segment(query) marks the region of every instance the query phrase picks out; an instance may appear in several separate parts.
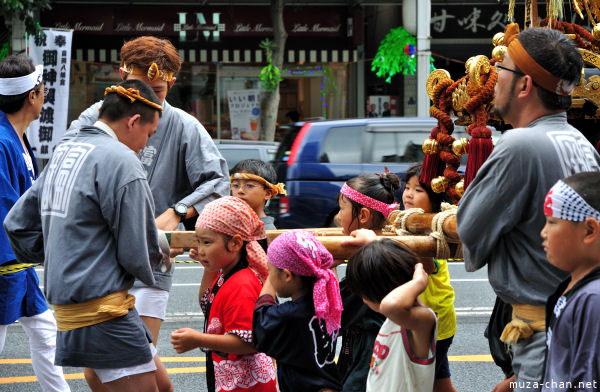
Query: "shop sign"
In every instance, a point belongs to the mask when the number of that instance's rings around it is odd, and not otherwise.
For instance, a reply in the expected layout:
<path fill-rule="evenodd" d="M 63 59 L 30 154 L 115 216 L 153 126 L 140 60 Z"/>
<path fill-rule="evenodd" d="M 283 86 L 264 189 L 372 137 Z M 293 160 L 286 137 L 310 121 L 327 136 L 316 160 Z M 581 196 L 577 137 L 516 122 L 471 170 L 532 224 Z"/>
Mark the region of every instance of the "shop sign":
<path fill-rule="evenodd" d="M 434 38 L 491 38 L 496 32 L 503 32 L 507 23 L 507 17 L 508 5 L 493 4 L 461 5 L 432 5 L 431 16 L 431 36 Z M 581 21 L 576 13 L 566 14 L 564 19 L 573 22 L 581 23 Z M 516 22 L 523 26 L 524 13 L 515 11 Z M 539 12 L 540 18 L 545 14 L 545 6 L 539 6 Z"/>
<path fill-rule="evenodd" d="M 45 87 L 48 91 L 39 118 L 32 122 L 27 131 L 27 135 L 35 155 L 38 158 L 50 158 L 56 146 L 61 139 L 67 126 L 67 120 L 70 79 L 71 49 L 73 31 L 43 29 L 42 33 L 30 36 L 28 44 L 30 57 L 34 64 L 44 64 L 43 78 Z"/>
<path fill-rule="evenodd" d="M 265 7 L 233 7 L 161 6 L 136 6 L 136 12 L 132 13 L 130 7 L 115 6 L 111 7 L 84 6 L 72 5 L 67 6 L 55 5 L 53 9 L 42 14 L 42 25 L 56 28 L 73 29 L 76 33 L 113 35 L 159 34 L 163 36 L 178 36 L 181 41 L 217 41 L 226 36 L 270 36 L 273 32 L 269 9 Z M 289 36 L 319 36 L 346 37 L 353 29 L 346 24 L 352 24 L 353 18 L 345 7 L 314 7 L 310 8 L 286 7 L 284 11 L 284 22 Z"/>

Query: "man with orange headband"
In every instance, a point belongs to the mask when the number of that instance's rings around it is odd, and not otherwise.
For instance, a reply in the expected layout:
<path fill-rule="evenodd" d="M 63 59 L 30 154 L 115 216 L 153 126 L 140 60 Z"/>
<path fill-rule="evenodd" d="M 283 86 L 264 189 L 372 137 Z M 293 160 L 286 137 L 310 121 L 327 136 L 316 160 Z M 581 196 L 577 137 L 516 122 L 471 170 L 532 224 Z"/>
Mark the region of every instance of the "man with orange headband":
<path fill-rule="evenodd" d="M 155 204 L 156 222 L 159 229 L 167 231 L 183 227 L 182 223 L 188 219 L 193 228 L 194 218 L 202 210 L 205 204 L 229 193 L 229 180 L 227 174 L 227 165 L 208 133 L 196 118 L 181 110 L 170 105 L 165 98 L 176 80 L 175 76 L 180 70 L 182 61 L 176 48 L 167 40 L 149 36 L 144 36 L 126 42 L 121 49 L 121 65 L 120 72 L 123 80 L 137 79 L 149 84 L 158 97 L 164 109 L 156 133 L 149 138 L 147 145 L 140 153 L 139 157 L 146 173 Z M 150 288 L 137 280 L 133 291 L 137 299 L 136 308 L 153 335 L 155 346 L 157 341 L 161 324 L 165 317 L 168 298 L 172 282 L 174 265 L 167 260 L 154 271 L 155 282 Z M 66 137 L 72 136 L 83 125 L 92 125 L 98 119 L 98 109 L 103 102 L 97 102 L 81 114 L 71 125 Z"/>
<path fill-rule="evenodd" d="M 457 229 L 462 242 L 466 271 L 476 271 L 487 264 L 490 284 L 501 300 L 513 306 L 513 319 L 504 329 L 501 339 L 512 347 L 513 355 L 512 365 L 517 381 L 511 385 L 517 391 L 538 391 L 543 374 L 545 351 L 545 319 L 544 304 L 567 274 L 548 263 L 540 239 L 540 232 L 545 222 L 543 203 L 546 194 L 556 181 L 580 171 L 600 171 L 600 156 L 582 134 L 567 123 L 566 111 L 571 103 L 571 92 L 580 78 L 583 62 L 575 45 L 559 31 L 543 28 L 530 28 L 513 37 L 504 36 L 508 49 L 502 62 L 495 65 L 498 70 L 498 81 L 495 87 L 495 112 L 515 128 L 505 132 L 489 158 L 481 168 L 460 201 L 457 217 Z"/>
<path fill-rule="evenodd" d="M 169 379 L 164 367 L 157 369 L 154 359 L 156 352 L 150 335 L 134 307 L 135 299 L 129 292 L 136 278 L 149 285 L 154 284 L 153 269 L 170 250 L 159 248 L 159 235 L 154 218 L 154 203 L 142 165 L 136 155 L 156 130 L 163 107 L 150 87 L 141 81 L 132 80 L 107 88 L 97 121 L 91 126 L 82 127 L 76 136 L 57 147 L 47 167 L 26 194 L 20 198 L 5 219 L 4 225 L 16 257 L 21 262 L 34 260 L 44 262 L 44 289 L 48 302 L 54 305 L 57 326 L 55 363 L 59 365 L 92 368 L 109 391 L 157 391 L 159 374 Z"/>

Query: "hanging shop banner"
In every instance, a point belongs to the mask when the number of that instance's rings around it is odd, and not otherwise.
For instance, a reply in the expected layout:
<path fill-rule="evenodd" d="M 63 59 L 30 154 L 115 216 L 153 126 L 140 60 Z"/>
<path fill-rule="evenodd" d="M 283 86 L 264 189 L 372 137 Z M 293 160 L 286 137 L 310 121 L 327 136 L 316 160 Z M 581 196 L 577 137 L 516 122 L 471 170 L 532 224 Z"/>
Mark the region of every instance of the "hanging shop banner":
<path fill-rule="evenodd" d="M 260 91 L 257 89 L 248 89 L 246 90 L 228 90 L 227 93 L 230 118 L 231 130 L 232 139 L 240 139 L 259 140 L 260 118 Z"/>
<path fill-rule="evenodd" d="M 39 118 L 31 123 L 27 131 L 27 136 L 34 152 L 36 158 L 50 159 L 54 150 L 67 128 L 67 121 L 69 94 L 69 83 L 71 56 L 72 31 L 44 29 L 40 34 L 29 36 L 28 47 L 29 56 L 35 65 L 44 64 L 43 80 L 47 94 Z"/>

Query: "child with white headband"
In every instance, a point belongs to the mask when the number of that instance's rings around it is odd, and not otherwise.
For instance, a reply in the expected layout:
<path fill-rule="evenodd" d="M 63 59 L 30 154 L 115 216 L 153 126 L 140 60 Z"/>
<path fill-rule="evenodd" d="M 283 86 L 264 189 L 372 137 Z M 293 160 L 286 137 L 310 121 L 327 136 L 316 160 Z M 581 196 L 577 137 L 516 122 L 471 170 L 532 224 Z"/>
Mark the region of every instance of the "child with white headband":
<path fill-rule="evenodd" d="M 600 310 L 600 172 L 583 172 L 558 181 L 548 193 L 544 205 L 546 223 L 541 233 L 544 249 L 550 263 L 563 270 L 570 272 L 571 276 L 559 285 L 554 294 L 550 296 L 546 305 L 547 339 L 547 359 L 541 391 L 597 390 L 600 377 Z"/>

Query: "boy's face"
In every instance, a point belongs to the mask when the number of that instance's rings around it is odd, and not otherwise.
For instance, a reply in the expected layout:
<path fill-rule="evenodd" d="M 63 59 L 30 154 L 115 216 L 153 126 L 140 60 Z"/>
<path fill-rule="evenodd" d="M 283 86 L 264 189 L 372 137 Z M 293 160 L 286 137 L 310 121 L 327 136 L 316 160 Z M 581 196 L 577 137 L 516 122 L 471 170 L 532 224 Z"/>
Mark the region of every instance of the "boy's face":
<path fill-rule="evenodd" d="M 264 211 L 264 206 L 267 200 L 271 199 L 273 195 L 273 191 L 271 189 L 267 189 L 264 185 L 257 181 L 242 179 L 232 180 L 230 186 L 232 195 L 243 200 L 261 217 L 261 215 Z"/>
<path fill-rule="evenodd" d="M 566 271 L 572 272 L 577 269 L 581 261 L 581 253 L 582 229 L 584 229 L 581 223 L 561 219 L 550 216 L 546 216 L 546 223 L 541 232 L 541 236 L 543 239 L 543 246 L 549 262 L 556 267 Z"/>

